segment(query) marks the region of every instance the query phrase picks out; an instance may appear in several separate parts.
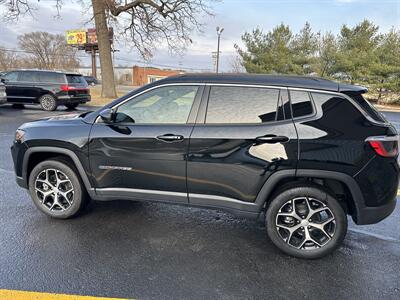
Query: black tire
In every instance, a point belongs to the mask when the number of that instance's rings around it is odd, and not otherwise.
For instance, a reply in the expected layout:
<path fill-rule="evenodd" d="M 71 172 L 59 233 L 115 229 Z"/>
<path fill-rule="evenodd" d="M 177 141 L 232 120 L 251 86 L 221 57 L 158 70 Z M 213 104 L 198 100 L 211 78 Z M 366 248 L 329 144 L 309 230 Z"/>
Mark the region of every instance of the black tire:
<path fill-rule="evenodd" d="M 42 109 L 46 111 L 55 111 L 57 108 L 57 101 L 55 97 L 53 95 L 49 94 L 44 94 L 46 95 L 43 95 L 39 98 L 39 102 L 41 106 Z"/>
<path fill-rule="evenodd" d="M 32 199 L 37 208 L 48 216 L 59 219 L 66 219 L 77 215 L 81 211 L 82 211 L 88 202 L 88 198 L 83 184 L 74 166 L 62 158 L 58 159 L 53 159 L 44 161 L 35 166 L 31 172 L 29 178 L 29 191 Z M 44 197 L 42 191 L 46 191 L 46 187 L 42 185 L 43 179 L 42 175 L 46 174 L 49 178 L 53 178 L 48 181 L 53 185 L 55 182 L 55 172 L 51 170 L 58 170 L 57 177 L 60 179 L 68 180 L 67 186 L 62 186 L 57 184 L 57 189 L 56 193 L 59 194 L 59 191 L 64 192 L 72 188 L 74 192 L 65 193 L 68 198 L 69 202 L 66 200 L 65 196 L 59 197 L 61 205 L 54 204 L 54 194 Z M 48 188 L 52 189 L 52 187 L 48 184 Z M 50 170 L 47 174 L 45 170 Z"/>
<path fill-rule="evenodd" d="M 315 259 L 323 257 L 329 254 L 341 245 L 347 232 L 347 218 L 343 209 L 337 200 L 329 193 L 321 187 L 311 184 L 302 184 L 289 186 L 276 193 L 269 205 L 266 215 L 266 224 L 268 236 L 275 245 L 285 253 L 298 258 L 309 259 Z M 333 216 L 334 220 L 325 225 L 322 225 L 323 231 L 314 226 L 325 221 L 329 221 Z M 314 213 L 313 217 L 309 213 L 320 208 L 322 212 Z M 296 217 L 280 215 L 287 213 L 292 215 L 294 211 Z M 293 210 L 291 199 L 296 199 Z M 289 227 L 292 231 L 292 236 L 287 228 Z M 305 239 L 308 235 L 312 238 L 309 240 Z M 325 214 L 328 216 L 324 221 L 323 217 Z M 312 206 L 311 211 L 307 203 Z"/>
<path fill-rule="evenodd" d="M 79 103 L 68 103 L 70 104 L 65 104 L 65 106 L 69 109 L 76 109 L 78 107 Z"/>

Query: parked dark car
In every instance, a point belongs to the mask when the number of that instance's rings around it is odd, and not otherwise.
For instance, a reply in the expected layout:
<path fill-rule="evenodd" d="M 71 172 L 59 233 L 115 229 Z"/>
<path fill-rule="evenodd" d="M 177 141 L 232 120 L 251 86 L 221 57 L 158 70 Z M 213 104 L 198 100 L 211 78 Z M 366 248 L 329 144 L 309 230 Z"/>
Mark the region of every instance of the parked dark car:
<path fill-rule="evenodd" d="M 4 84 L 0 82 L 0 104 L 3 104 L 7 102 L 7 98 L 6 89 Z"/>
<path fill-rule="evenodd" d="M 66 73 L 54 71 L 30 70 L 18 70 L 8 72 L 1 76 L 1 80 L 6 86 L 7 98 L 7 102 L 15 104 L 26 104 L 39 103 L 44 110 L 51 111 L 56 110 L 59 105 L 64 105 L 68 108 L 72 109 L 76 108 L 79 104 L 87 102 L 91 100 L 88 86 L 82 75 L 74 73 Z"/>
<path fill-rule="evenodd" d="M 138 89 L 96 111 L 73 116 L 51 118 L 22 125 L 17 131 L 12 153 L 18 184 L 29 190 L 34 203 L 44 213 L 55 218 L 68 218 L 77 214 L 90 199 L 101 200 L 127 199 L 133 200 L 156 201 L 226 210 L 241 216 L 256 218 L 265 211 L 267 233 L 274 244 L 288 254 L 303 258 L 318 258 L 330 253 L 342 243 L 347 231 L 347 215 L 351 216 L 356 224 L 374 224 L 389 216 L 395 208 L 399 178 L 398 151 L 398 136 L 394 127 L 363 98 L 366 88 L 341 84 L 319 78 L 257 75 L 183 75 L 161 80 Z"/>
<path fill-rule="evenodd" d="M 86 79 L 87 84 L 91 86 L 95 86 L 95 85 L 99 84 L 99 82 L 95 77 L 91 76 L 84 76 L 85 81 Z"/>

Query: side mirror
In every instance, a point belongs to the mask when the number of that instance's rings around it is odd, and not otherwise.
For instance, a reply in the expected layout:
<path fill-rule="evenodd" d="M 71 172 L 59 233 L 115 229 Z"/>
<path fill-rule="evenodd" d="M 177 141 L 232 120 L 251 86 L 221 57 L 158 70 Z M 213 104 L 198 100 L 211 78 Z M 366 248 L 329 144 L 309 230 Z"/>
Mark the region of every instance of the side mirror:
<path fill-rule="evenodd" d="M 7 79 L 3 78 L 0 78 L 0 82 L 5 83 L 7 82 Z"/>
<path fill-rule="evenodd" d="M 115 116 L 115 111 L 113 109 L 109 108 L 102 110 L 99 114 L 103 121 L 107 123 L 111 123 L 114 122 Z"/>

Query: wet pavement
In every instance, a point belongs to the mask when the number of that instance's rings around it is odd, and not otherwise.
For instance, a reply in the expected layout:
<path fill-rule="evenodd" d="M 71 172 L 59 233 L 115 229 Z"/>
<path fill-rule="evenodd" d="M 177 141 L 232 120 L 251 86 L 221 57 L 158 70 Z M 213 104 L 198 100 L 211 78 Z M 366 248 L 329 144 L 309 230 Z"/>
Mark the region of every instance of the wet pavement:
<path fill-rule="evenodd" d="M 400 210 L 399 205 L 389 218 L 376 225 L 356 226 L 350 220 L 349 231 L 343 246 L 333 254 L 320 260 L 306 261 L 289 257 L 279 252 L 268 239 L 262 222 L 244 219 L 219 211 L 159 204 L 122 201 L 92 204 L 87 212 L 80 217 L 69 220 L 53 220 L 40 213 L 34 206 L 26 191 L 16 186 L 9 148 L 12 142 L 15 130 L 22 123 L 52 114 L 40 111 L 39 108 L 14 109 L 9 106 L 0 106 L 0 289 L 13 289 L 87 295 L 147 299 L 254 299 L 307 298 L 400 299 Z M 385 113 L 388 118 L 400 129 L 400 113 Z M 57 114 L 66 112 L 59 110 Z"/>

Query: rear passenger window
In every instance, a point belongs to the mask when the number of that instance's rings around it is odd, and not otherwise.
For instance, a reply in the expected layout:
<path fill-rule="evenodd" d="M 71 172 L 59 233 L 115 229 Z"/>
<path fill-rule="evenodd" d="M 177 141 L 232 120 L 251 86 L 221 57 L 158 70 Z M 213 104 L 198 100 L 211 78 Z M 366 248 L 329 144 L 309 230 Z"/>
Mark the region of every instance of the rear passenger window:
<path fill-rule="evenodd" d="M 31 72 L 27 71 L 29 72 L 21 72 L 20 76 L 19 81 L 26 82 L 37 82 L 39 81 L 38 76 L 38 72 Z"/>
<path fill-rule="evenodd" d="M 64 75 L 60 73 L 48 72 L 40 72 L 39 77 L 40 82 L 47 83 L 65 83 L 64 76 Z"/>
<path fill-rule="evenodd" d="M 291 89 L 290 94 L 290 99 L 291 101 L 293 118 L 303 117 L 304 116 L 311 115 L 313 112 L 313 106 L 308 92 L 302 91 L 292 91 Z"/>
<path fill-rule="evenodd" d="M 206 123 L 211 124 L 220 124 L 255 123 L 262 123 L 274 121 L 276 120 L 276 116 L 277 104 L 279 96 L 279 89 L 254 88 L 250 87 L 213 86 L 211 88 L 208 105 L 206 119 Z"/>

